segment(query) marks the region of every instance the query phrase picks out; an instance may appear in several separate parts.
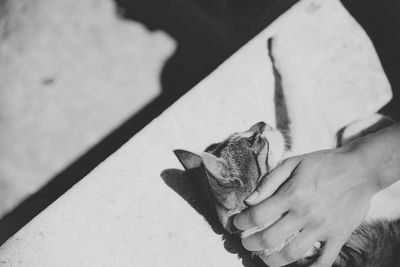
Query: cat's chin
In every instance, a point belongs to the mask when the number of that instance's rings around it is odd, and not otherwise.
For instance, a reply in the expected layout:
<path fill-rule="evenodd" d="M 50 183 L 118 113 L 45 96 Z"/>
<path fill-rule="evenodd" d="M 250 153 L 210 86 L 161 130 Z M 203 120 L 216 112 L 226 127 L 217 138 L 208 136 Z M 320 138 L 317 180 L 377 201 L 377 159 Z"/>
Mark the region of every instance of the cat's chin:
<path fill-rule="evenodd" d="M 246 208 L 244 207 L 246 206 L 232 210 L 229 210 L 225 208 L 220 206 L 221 207 L 216 207 L 217 212 L 219 219 L 219 220 L 223 227 L 228 233 L 233 234 L 239 234 L 242 232 L 234 226 L 233 221 L 234 216 L 239 213 Z"/>
<path fill-rule="evenodd" d="M 269 167 L 269 169 L 272 169 L 276 167 L 282 159 L 285 152 L 286 152 L 287 148 L 285 139 L 283 133 L 278 130 L 274 128 L 266 128 L 262 134 L 263 138 L 268 141 L 269 146 L 268 161 L 267 163 Z"/>

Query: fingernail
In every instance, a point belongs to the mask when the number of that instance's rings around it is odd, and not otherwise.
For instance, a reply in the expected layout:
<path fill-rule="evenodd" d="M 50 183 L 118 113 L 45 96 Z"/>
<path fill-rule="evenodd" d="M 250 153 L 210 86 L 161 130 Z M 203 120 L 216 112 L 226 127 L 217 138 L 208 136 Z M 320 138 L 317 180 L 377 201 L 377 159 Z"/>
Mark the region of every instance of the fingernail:
<path fill-rule="evenodd" d="M 245 201 L 245 202 L 250 204 L 255 202 L 257 199 L 259 194 L 258 191 L 256 191 L 252 193 Z"/>

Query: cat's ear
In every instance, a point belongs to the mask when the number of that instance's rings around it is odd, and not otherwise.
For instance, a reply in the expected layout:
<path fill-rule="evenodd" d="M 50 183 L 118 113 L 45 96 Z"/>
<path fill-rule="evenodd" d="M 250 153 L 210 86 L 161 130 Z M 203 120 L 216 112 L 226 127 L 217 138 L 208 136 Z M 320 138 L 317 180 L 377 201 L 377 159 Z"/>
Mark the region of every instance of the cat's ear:
<path fill-rule="evenodd" d="M 191 152 L 183 150 L 178 150 L 180 149 L 172 151 L 174 152 L 174 153 L 185 169 L 186 170 L 197 168 L 201 166 L 202 162 L 202 160 L 200 156 Z"/>
<path fill-rule="evenodd" d="M 225 179 L 223 174 L 226 172 L 226 164 L 225 160 L 221 159 L 210 153 L 204 152 L 201 155 L 201 157 L 202 161 L 207 171 L 212 177 L 216 179 L 221 183 L 226 184 L 230 182 L 230 179 L 226 178 Z"/>
<path fill-rule="evenodd" d="M 231 210 L 235 208 L 238 202 L 237 197 L 235 191 L 237 185 L 241 184 L 241 181 L 239 179 L 232 177 L 227 177 L 229 174 L 227 163 L 224 159 L 216 157 L 215 155 L 206 152 L 202 152 L 201 156 L 203 164 L 206 170 L 206 175 L 208 179 L 211 190 L 213 194 L 218 201 L 222 205 L 229 210 Z"/>

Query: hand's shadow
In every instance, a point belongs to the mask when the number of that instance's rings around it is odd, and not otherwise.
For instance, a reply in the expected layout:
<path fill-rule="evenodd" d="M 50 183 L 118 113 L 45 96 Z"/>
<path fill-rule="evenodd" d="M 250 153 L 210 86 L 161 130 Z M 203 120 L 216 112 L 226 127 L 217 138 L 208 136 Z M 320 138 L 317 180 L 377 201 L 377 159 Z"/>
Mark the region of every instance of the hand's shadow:
<path fill-rule="evenodd" d="M 267 266 L 257 257 L 252 257 L 249 252 L 242 246 L 239 235 L 229 234 L 222 226 L 219 221 L 214 207 L 210 201 L 205 198 L 204 194 L 202 194 L 200 178 L 205 177 L 201 175 L 202 169 L 198 168 L 185 171 L 176 169 L 167 169 L 162 172 L 161 176 L 165 183 L 185 200 L 208 222 L 215 233 L 222 236 L 222 239 L 224 243 L 224 248 L 229 252 L 238 255 L 245 267 L 254 267 Z"/>

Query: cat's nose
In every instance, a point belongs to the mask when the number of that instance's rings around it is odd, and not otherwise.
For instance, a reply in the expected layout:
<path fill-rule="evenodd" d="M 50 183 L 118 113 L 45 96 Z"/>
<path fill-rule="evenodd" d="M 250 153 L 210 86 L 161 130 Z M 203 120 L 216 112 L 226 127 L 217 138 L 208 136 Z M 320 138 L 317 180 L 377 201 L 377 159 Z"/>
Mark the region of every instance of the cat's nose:
<path fill-rule="evenodd" d="M 262 122 L 259 122 L 252 126 L 249 130 L 250 131 L 256 133 L 262 133 L 264 130 L 266 126 L 266 123 L 261 121 Z"/>

